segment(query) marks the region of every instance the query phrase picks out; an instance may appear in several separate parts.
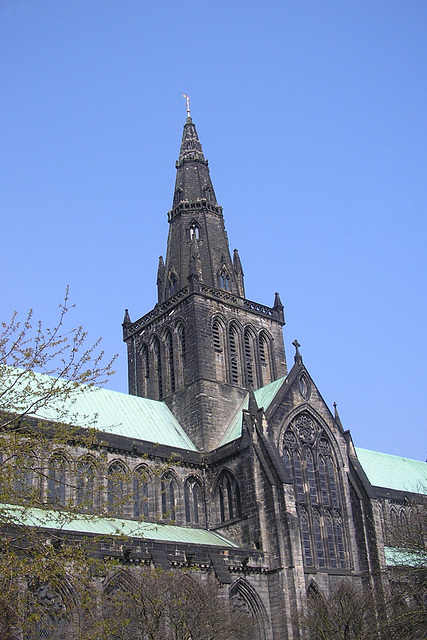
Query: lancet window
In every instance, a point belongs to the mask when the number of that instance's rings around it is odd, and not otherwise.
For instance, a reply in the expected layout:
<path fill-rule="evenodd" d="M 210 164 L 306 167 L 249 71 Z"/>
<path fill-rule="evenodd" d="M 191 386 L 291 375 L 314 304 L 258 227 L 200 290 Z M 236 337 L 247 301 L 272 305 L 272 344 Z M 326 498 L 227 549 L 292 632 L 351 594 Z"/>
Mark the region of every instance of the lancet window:
<path fill-rule="evenodd" d="M 229 291 L 230 289 L 230 277 L 228 272 L 224 266 L 220 271 L 218 275 L 218 282 L 219 288 Z"/>
<path fill-rule="evenodd" d="M 230 370 L 231 384 L 241 386 L 242 382 L 241 377 L 241 367 L 240 344 L 240 337 L 239 332 L 236 326 L 233 323 L 229 328 L 229 344 L 230 366 Z"/>
<path fill-rule="evenodd" d="M 273 378 L 271 348 L 270 340 L 267 335 L 262 331 L 259 336 L 259 356 L 261 368 L 261 378 L 263 386 L 272 382 Z"/>
<path fill-rule="evenodd" d="M 297 416 L 285 432 L 283 438 L 283 461 L 293 480 L 299 516 L 304 560 L 306 567 L 331 568 L 348 568 L 349 564 L 344 526 L 342 488 L 336 457 L 330 440 L 317 423 L 306 412 Z"/>
<path fill-rule="evenodd" d="M 225 346 L 226 348 L 225 332 L 223 324 L 219 319 L 214 319 L 212 326 L 212 337 L 215 361 L 216 379 L 219 381 L 226 382 L 227 378 L 226 373 L 226 365 Z"/>
<path fill-rule="evenodd" d="M 8 500 L 12 502 L 24 502 L 32 496 L 35 489 L 34 484 L 36 484 L 36 478 L 34 472 L 36 465 L 34 457 L 25 453 L 22 455 L 18 455 L 14 457 L 12 462 L 13 472 L 11 475 L 10 479 L 13 479 L 13 487 Z"/>
<path fill-rule="evenodd" d="M 55 454 L 49 460 L 48 465 L 47 496 L 48 500 L 52 505 L 64 507 L 66 503 L 66 486 L 67 480 L 66 473 L 68 464 L 64 455 Z"/>
<path fill-rule="evenodd" d="M 241 506 L 240 491 L 238 483 L 234 475 L 233 475 L 228 471 L 224 471 L 218 482 L 217 489 L 219 499 L 220 521 L 223 522 L 241 516 Z"/>
<path fill-rule="evenodd" d="M 186 337 L 184 323 L 180 322 L 177 327 L 178 349 L 178 369 L 179 373 L 178 384 L 183 387 L 185 383 L 185 376 L 186 348 Z"/>
<path fill-rule="evenodd" d="M 251 386 L 255 388 L 257 387 L 256 372 L 256 365 L 254 343 L 255 345 L 255 336 L 251 329 L 246 328 L 244 332 L 244 358 L 245 364 L 246 386 L 249 387 Z"/>
<path fill-rule="evenodd" d="M 176 480 L 169 474 L 162 477 L 161 482 L 161 491 L 162 513 L 162 518 L 174 521 L 176 520 L 176 518 L 177 486 Z"/>
<path fill-rule="evenodd" d="M 203 519 L 203 509 L 202 492 L 201 487 L 197 479 L 193 477 L 189 477 L 185 483 L 184 488 L 185 514 L 187 523 L 200 523 Z"/>
<path fill-rule="evenodd" d="M 107 499 L 109 512 L 116 515 L 123 515 L 124 513 L 126 496 L 126 469 L 122 462 L 116 461 L 109 466 L 107 474 Z"/>
<path fill-rule="evenodd" d="M 144 397 L 148 397 L 149 374 L 150 370 L 149 363 L 149 352 L 147 344 L 143 343 L 140 350 L 141 381 L 142 387 L 141 392 Z"/>
<path fill-rule="evenodd" d="M 92 512 L 94 508 L 95 484 L 95 472 L 94 465 L 90 460 L 85 459 L 78 461 L 76 469 L 76 496 L 77 504 L 85 511 Z"/>
<path fill-rule="evenodd" d="M 172 336 L 169 330 L 165 335 L 166 359 L 168 371 L 169 383 L 170 392 L 175 392 L 175 375 L 174 358 Z"/>
<path fill-rule="evenodd" d="M 149 515 L 149 483 L 148 485 L 149 477 L 147 467 L 142 466 L 137 468 L 134 472 L 133 479 L 133 514 L 135 518 L 148 517 Z"/>
<path fill-rule="evenodd" d="M 171 271 L 170 271 L 168 275 L 167 284 L 168 295 L 169 297 L 175 294 L 178 290 L 178 279 L 175 272 Z"/>
<path fill-rule="evenodd" d="M 189 232 L 190 241 L 192 241 L 194 239 L 199 240 L 200 236 L 200 232 L 199 227 L 196 222 L 193 222 L 190 227 Z"/>
<path fill-rule="evenodd" d="M 160 401 L 163 397 L 163 389 L 162 368 L 161 351 L 159 339 L 156 337 L 153 342 L 154 361 L 156 374 L 157 378 L 157 384 L 158 398 Z"/>

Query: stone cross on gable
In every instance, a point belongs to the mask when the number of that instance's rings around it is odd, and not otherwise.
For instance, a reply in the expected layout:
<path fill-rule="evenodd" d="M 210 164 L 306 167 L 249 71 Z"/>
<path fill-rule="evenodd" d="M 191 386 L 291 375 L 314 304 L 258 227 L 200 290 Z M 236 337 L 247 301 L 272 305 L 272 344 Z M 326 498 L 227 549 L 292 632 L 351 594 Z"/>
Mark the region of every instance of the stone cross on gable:
<path fill-rule="evenodd" d="M 295 347 L 296 351 L 294 358 L 295 363 L 298 364 L 302 364 L 302 357 L 300 353 L 299 352 L 299 347 L 301 346 L 297 339 L 295 339 L 292 343 L 293 346 Z"/>

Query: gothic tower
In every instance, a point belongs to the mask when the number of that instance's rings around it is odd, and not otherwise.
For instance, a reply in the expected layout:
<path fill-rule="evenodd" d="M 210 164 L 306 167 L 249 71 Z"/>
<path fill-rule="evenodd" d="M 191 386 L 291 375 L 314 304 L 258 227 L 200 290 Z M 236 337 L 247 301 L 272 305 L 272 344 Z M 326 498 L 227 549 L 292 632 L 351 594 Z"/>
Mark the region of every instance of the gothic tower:
<path fill-rule="evenodd" d="M 129 393 L 165 401 L 200 451 L 208 451 L 217 447 L 227 427 L 240 406 L 249 388 L 257 389 L 286 374 L 286 364 L 282 330 L 284 322 L 283 306 L 277 293 L 272 308 L 245 299 L 244 276 L 238 252 L 234 250 L 231 258 L 222 210 L 217 201 L 208 167 L 194 123 L 188 114 L 184 128 L 179 156 L 176 165 L 177 172 L 172 208 L 168 213 L 169 230 L 165 262 L 160 256 L 157 279 L 158 303 L 147 315 L 132 323 L 126 310 L 123 326 L 123 334 L 128 350 Z"/>

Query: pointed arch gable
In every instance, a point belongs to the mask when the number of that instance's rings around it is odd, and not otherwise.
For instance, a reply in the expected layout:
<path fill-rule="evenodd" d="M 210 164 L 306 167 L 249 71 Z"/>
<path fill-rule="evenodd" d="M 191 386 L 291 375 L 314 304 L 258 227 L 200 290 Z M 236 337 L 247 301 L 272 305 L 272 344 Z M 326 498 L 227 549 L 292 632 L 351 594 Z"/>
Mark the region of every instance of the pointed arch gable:
<path fill-rule="evenodd" d="M 138 583 L 133 576 L 132 572 L 128 571 L 120 570 L 107 577 L 103 584 L 103 593 L 107 595 L 113 594 L 114 592 L 121 591 L 130 591 L 136 588 Z"/>
<path fill-rule="evenodd" d="M 231 606 L 241 610 L 251 616 L 255 624 L 249 631 L 250 635 L 247 640 L 265 640 L 267 636 L 268 619 L 266 611 L 261 599 L 255 589 L 243 578 L 238 578 L 232 585 L 229 592 L 229 597 Z"/>
<path fill-rule="evenodd" d="M 278 432 L 277 446 L 282 457 L 283 451 L 283 437 L 285 432 L 300 414 L 308 414 L 315 422 L 319 424 L 322 431 L 324 431 L 327 437 L 332 443 L 334 452 L 336 455 L 338 464 L 340 468 L 345 467 L 345 461 L 335 433 L 332 430 L 320 413 L 308 403 L 303 403 L 289 412 L 282 423 Z M 274 413 L 270 418 L 270 420 L 274 420 Z"/>

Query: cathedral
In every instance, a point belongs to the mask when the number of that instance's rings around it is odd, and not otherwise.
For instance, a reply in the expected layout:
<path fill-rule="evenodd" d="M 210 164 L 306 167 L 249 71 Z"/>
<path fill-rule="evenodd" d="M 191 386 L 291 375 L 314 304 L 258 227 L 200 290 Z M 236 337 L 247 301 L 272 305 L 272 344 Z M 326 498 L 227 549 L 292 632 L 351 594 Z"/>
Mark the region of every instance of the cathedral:
<path fill-rule="evenodd" d="M 395 562 L 389 532 L 393 523 L 411 518 L 411 498 L 427 480 L 426 463 L 356 448 L 351 435 L 343 426 L 336 409 L 329 409 L 303 361 L 299 343 L 295 340 L 287 363 L 283 336 L 284 310 L 279 294 L 267 291 L 272 307 L 246 299 L 243 267 L 237 250 L 230 252 L 224 220 L 196 128 L 188 110 L 178 159 L 165 258 L 159 257 L 157 277 L 158 304 L 134 321 L 126 309 L 122 334 L 127 347 L 129 395 L 103 389 L 78 397 L 73 410 L 83 416 L 96 414 L 102 437 L 107 492 L 114 486 L 126 499 L 111 509 L 131 541 L 126 550 L 126 560 L 171 569 L 183 568 L 201 579 L 209 573 L 215 576 L 225 597 L 235 601 L 253 617 L 253 640 L 300 639 L 299 620 L 309 590 L 327 592 L 343 578 L 381 590 L 388 570 Z M 92 494 L 91 455 L 56 451 L 45 493 L 66 505 L 65 471 L 76 476 L 77 502 Z M 89 533 L 83 521 L 73 524 L 73 532 Z"/>

